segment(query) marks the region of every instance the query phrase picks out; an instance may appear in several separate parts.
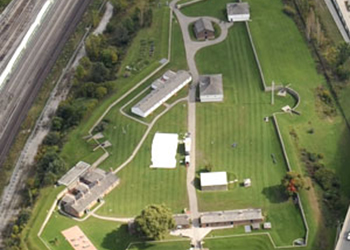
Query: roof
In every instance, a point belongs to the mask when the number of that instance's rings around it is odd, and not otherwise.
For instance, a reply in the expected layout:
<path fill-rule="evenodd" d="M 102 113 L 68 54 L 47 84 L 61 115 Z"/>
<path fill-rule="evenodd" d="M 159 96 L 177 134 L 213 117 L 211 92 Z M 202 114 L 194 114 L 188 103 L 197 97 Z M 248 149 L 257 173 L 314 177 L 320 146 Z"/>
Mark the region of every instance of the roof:
<path fill-rule="evenodd" d="M 201 18 L 199 19 L 195 22 L 194 27 L 196 33 L 199 33 L 203 31 L 210 31 L 214 32 L 214 28 L 210 20 L 209 20 L 205 18 Z"/>
<path fill-rule="evenodd" d="M 83 174 L 85 172 L 90 168 L 90 164 L 87 163 L 82 161 L 80 161 L 63 176 L 59 179 L 58 184 L 68 186 L 79 178 L 79 176 Z"/>
<path fill-rule="evenodd" d="M 175 77 L 171 78 L 168 80 L 164 81 L 164 84 L 151 92 L 150 94 L 145 97 L 132 108 L 133 109 L 139 109 L 142 113 L 146 113 L 158 104 L 167 100 L 163 100 L 169 98 L 172 96 L 167 96 L 170 94 L 178 88 L 190 82 L 192 78 L 190 74 L 188 72 L 184 71 L 178 71 Z"/>
<path fill-rule="evenodd" d="M 105 193 L 108 190 L 113 186 L 117 184 L 119 180 L 117 176 L 110 172 L 108 173 L 104 172 L 103 170 L 100 169 L 94 169 L 91 173 L 95 172 L 100 176 L 102 170 L 104 174 L 102 179 L 100 179 L 99 184 L 89 188 L 89 192 L 83 195 L 80 199 L 76 200 L 74 204 L 68 205 L 70 207 L 76 211 L 78 213 L 84 212 L 89 205 L 93 202 L 102 197 Z M 71 194 L 67 194 L 63 197 L 62 201 L 66 201 L 66 199 L 68 200 L 70 199 L 66 197 L 72 196 Z"/>
<path fill-rule="evenodd" d="M 214 75 L 201 75 L 199 78 L 199 82 L 200 94 L 201 96 L 206 95 L 223 95 L 223 89 L 222 74 L 218 74 Z"/>
<path fill-rule="evenodd" d="M 249 14 L 249 4 L 245 2 L 240 2 L 242 3 L 228 3 L 227 6 L 227 14 L 230 15 L 236 15 Z"/>
<path fill-rule="evenodd" d="M 178 143 L 178 134 L 164 133 L 159 133 L 157 132 L 154 137 L 152 144 L 152 168 L 175 168 L 176 166 L 176 158 Z"/>
<path fill-rule="evenodd" d="M 248 221 L 253 220 L 263 220 L 262 210 L 260 209 L 243 209 L 241 210 L 234 210 L 222 211 L 212 212 L 202 213 L 200 217 L 201 221 L 201 223 L 211 223 L 232 222 Z"/>
<path fill-rule="evenodd" d="M 173 216 L 173 217 L 175 221 L 176 225 L 188 225 L 190 224 L 189 217 L 187 214 L 177 214 Z"/>
<path fill-rule="evenodd" d="M 201 186 L 213 186 L 222 185 L 226 185 L 228 184 L 227 179 L 227 173 L 225 172 L 208 172 L 206 173 L 200 173 L 200 178 Z"/>
<path fill-rule="evenodd" d="M 81 176 L 81 178 L 83 182 L 92 183 L 97 182 L 103 179 L 105 176 L 106 175 L 104 171 L 101 169 L 96 168 L 91 171 L 86 172 L 85 174 Z"/>
<path fill-rule="evenodd" d="M 156 89 L 161 87 L 168 81 L 176 77 L 177 74 L 174 72 L 170 70 L 167 70 L 163 75 L 161 78 L 159 78 L 153 82 L 151 86 L 152 86 L 153 89 Z"/>

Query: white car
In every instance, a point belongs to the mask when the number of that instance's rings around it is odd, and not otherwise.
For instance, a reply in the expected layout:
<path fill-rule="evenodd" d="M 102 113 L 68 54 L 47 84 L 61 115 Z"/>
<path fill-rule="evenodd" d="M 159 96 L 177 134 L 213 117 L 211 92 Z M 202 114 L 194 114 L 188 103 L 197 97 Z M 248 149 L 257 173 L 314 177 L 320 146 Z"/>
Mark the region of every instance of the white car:
<path fill-rule="evenodd" d="M 347 235 L 346 239 L 349 241 L 350 241 L 350 232 L 348 232 Z"/>

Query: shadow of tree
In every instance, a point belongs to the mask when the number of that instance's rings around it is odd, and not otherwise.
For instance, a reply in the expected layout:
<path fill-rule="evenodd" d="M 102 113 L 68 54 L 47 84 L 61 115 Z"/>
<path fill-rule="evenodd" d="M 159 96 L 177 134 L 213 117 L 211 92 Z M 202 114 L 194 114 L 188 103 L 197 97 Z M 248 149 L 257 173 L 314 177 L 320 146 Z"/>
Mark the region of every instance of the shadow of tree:
<path fill-rule="evenodd" d="M 264 188 L 262 192 L 267 198 L 271 203 L 281 203 L 287 201 L 289 197 L 288 196 L 285 192 L 284 187 L 281 185 L 274 185 L 276 186 L 272 186 Z"/>
<path fill-rule="evenodd" d="M 112 231 L 105 235 L 105 236 L 101 245 L 104 249 L 113 250 L 125 250 L 130 243 L 130 242 L 141 241 L 137 237 L 133 236 L 130 235 L 128 231 L 128 226 L 124 224 Z"/>

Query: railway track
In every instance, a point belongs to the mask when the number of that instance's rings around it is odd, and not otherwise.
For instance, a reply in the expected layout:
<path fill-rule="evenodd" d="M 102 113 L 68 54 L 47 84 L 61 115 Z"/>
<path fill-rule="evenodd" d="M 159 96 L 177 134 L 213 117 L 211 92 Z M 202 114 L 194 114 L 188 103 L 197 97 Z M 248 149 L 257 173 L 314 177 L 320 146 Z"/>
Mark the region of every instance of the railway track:
<path fill-rule="evenodd" d="M 40 10 L 45 1 L 46 0 L 14 0 L 10 3 L 13 3 L 6 12 L 0 19 L 0 45 L 1 43 L 0 52 L 0 73 L 5 68 L 16 48 L 25 35 L 31 24 Z"/>
<path fill-rule="evenodd" d="M 0 95 L 0 109 L 5 111 L 0 113 L 0 167 L 3 162 L 19 130 L 21 125 L 46 78 L 60 54 L 70 35 L 72 34 L 88 6 L 92 0 L 56 0 L 46 18 L 45 24 L 38 30 L 36 35 L 31 42 L 11 76 Z M 4 229 L 13 216 L 16 215 L 16 210 L 23 185 L 29 166 L 24 165 L 15 170 L 9 184 L 6 188 L 0 203 L 0 232 Z"/>

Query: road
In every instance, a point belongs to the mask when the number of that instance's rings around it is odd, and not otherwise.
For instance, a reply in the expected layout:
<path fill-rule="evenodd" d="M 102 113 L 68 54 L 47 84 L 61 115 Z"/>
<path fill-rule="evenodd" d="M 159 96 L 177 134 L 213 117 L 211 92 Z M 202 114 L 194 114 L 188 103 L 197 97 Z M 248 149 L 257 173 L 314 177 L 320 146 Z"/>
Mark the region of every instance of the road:
<path fill-rule="evenodd" d="M 201 249 L 201 242 L 204 236 L 199 227 L 199 215 L 197 196 L 195 184 L 196 168 L 196 92 L 198 85 L 199 75 L 195 60 L 195 55 L 200 49 L 220 43 L 226 39 L 229 28 L 234 24 L 230 23 L 224 22 L 212 17 L 204 17 L 207 19 L 218 24 L 221 29 L 220 37 L 213 40 L 208 40 L 200 42 L 192 41 L 188 29 L 189 25 L 197 20 L 200 17 L 189 17 L 184 15 L 176 6 L 176 3 L 180 0 L 175 0 L 170 3 L 170 7 L 175 14 L 181 27 L 186 53 L 186 58 L 193 80 L 190 90 L 188 100 L 188 131 L 190 134 L 191 139 L 190 164 L 187 170 L 187 189 L 189 200 L 189 205 L 191 214 L 192 226 L 192 240 L 191 244 L 195 246 L 195 249 Z"/>
<path fill-rule="evenodd" d="M 67 0 L 56 0 L 46 17 L 44 23 L 39 29 L 24 53 L 16 68 L 11 75 L 9 80 L 0 93 L 0 164 L 2 163 L 12 143 L 20 128 L 21 124 L 26 116 L 42 85 L 58 57 L 62 51 L 64 45 L 74 30 L 88 6 L 91 0 L 77 0 L 73 1 Z M 5 190 L 6 195 L 2 199 L 0 206 L 0 231 L 2 231 L 17 211 L 16 207 L 18 194 L 24 185 L 9 185 Z M 27 171 L 27 166 L 23 166 L 13 176 L 14 183 L 24 183 L 21 179 L 22 173 Z"/>
<path fill-rule="evenodd" d="M 335 250 L 349 250 L 350 248 L 350 242 L 348 239 L 347 241 L 347 236 L 350 231 L 350 206 L 346 217 L 341 231 L 339 237 Z"/>

